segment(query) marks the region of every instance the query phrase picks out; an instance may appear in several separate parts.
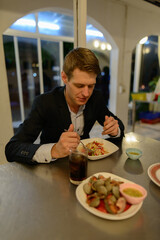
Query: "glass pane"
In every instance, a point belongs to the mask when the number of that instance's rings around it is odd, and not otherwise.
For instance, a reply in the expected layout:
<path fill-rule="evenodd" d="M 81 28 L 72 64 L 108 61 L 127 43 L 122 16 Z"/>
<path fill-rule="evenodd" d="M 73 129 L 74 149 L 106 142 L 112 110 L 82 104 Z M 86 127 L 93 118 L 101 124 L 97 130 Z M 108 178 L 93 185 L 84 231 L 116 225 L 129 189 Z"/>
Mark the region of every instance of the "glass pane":
<path fill-rule="evenodd" d="M 91 24 L 87 23 L 86 32 L 86 36 L 87 42 L 91 41 L 98 40 L 102 42 L 106 42 L 106 40 L 102 32 L 101 32 Z"/>
<path fill-rule="evenodd" d="M 61 82 L 60 71 L 60 63 L 59 42 L 54 42 L 42 40 L 41 43 L 42 58 L 43 72 L 44 91 L 44 92 L 48 91 L 57 86 L 60 86 Z"/>
<path fill-rule="evenodd" d="M 26 117 L 27 116 L 32 104 L 35 97 L 36 96 L 40 94 L 39 72 L 38 60 L 37 49 L 37 40 L 35 39 L 26 38 L 18 37 L 19 56 L 20 60 L 21 76 L 22 85 L 23 97 L 25 116 Z"/>
<path fill-rule="evenodd" d="M 59 36 L 64 36 L 73 37 L 74 35 L 73 20 L 73 16 L 70 16 L 54 12 L 48 11 L 46 12 L 39 12 L 38 15 L 38 25 L 39 33 L 44 34 Z"/>
<path fill-rule="evenodd" d="M 29 14 L 19 19 L 9 27 L 12 29 L 24 31 L 31 32 L 36 32 L 36 23 L 35 14 Z"/>
<path fill-rule="evenodd" d="M 99 61 L 100 66 L 101 70 L 101 73 L 98 77 L 97 75 L 96 83 L 95 87 L 101 91 L 105 101 L 106 105 L 109 105 L 110 87 L 110 68 L 109 70 L 110 62 L 110 54 L 111 46 L 106 40 L 102 32 L 101 32 L 91 24 L 88 21 L 86 29 L 86 38 L 87 42 L 86 46 L 94 52 Z"/>
<path fill-rule="evenodd" d="M 15 56 L 14 49 L 13 37 L 11 36 L 5 36 L 7 35 L 3 36 L 4 49 L 5 55 L 5 59 L 7 72 L 8 84 L 10 98 L 11 110 L 12 115 L 13 127 L 16 127 L 16 122 L 17 122 L 21 121 L 20 106 L 19 95 L 18 90 L 18 86 L 16 70 Z"/>
<path fill-rule="evenodd" d="M 74 44 L 70 42 L 63 42 L 63 53 L 64 59 L 65 57 L 69 52 L 70 51 L 74 48 Z"/>
<path fill-rule="evenodd" d="M 148 41 L 142 45 L 141 67 L 141 70 L 139 87 L 141 91 L 154 91 L 154 89 L 155 85 L 151 85 L 153 86 L 151 88 L 149 84 L 151 82 L 156 84 L 157 79 L 158 81 L 159 75 L 159 68 L 158 49 L 158 36 L 149 36 L 148 39 Z"/>

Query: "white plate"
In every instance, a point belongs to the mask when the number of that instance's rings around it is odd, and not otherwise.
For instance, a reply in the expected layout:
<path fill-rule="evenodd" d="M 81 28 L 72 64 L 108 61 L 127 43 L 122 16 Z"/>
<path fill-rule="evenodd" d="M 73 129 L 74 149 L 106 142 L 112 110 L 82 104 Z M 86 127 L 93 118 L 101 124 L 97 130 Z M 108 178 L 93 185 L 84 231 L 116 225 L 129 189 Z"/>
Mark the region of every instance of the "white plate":
<path fill-rule="evenodd" d="M 141 207 L 143 203 L 143 201 L 140 203 L 135 205 L 131 205 L 131 206 L 129 209 L 122 213 L 118 214 L 113 214 L 105 213 L 100 211 L 95 208 L 89 206 L 86 202 L 86 195 L 83 189 L 83 185 L 87 182 L 88 182 L 91 176 L 90 177 L 83 181 L 76 189 L 76 196 L 79 202 L 86 210 L 95 215 L 102 218 L 112 220 L 121 220 L 126 219 L 131 217 L 137 213 Z M 99 174 L 100 174 L 107 178 L 107 177 L 111 177 L 111 179 L 114 179 L 119 181 L 128 182 L 132 182 L 120 177 L 119 177 L 116 175 L 109 173 L 105 172 L 101 172 L 99 173 L 97 173 L 93 175 L 98 177 Z"/>
<path fill-rule="evenodd" d="M 150 178 L 154 183 L 160 187 L 160 163 L 154 163 L 156 164 L 152 164 L 148 169 L 148 174 Z"/>
<path fill-rule="evenodd" d="M 87 157 L 91 160 L 96 160 L 104 158 L 112 154 L 118 150 L 119 148 L 114 144 L 108 141 L 101 138 L 91 138 L 87 139 L 81 140 L 85 145 L 91 142 L 96 141 L 100 143 L 103 143 L 103 147 L 109 152 L 107 154 L 96 156 L 89 156 Z"/>

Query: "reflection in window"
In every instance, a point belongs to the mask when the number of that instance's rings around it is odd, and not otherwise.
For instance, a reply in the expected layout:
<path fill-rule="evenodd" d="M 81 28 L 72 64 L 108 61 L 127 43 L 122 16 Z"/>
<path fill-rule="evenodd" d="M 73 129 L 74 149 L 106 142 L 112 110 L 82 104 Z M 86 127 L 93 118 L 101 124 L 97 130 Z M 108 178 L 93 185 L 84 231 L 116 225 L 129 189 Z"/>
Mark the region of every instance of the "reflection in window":
<path fill-rule="evenodd" d="M 19 19 L 9 27 L 12 29 L 19 30 L 21 31 L 34 32 L 32 33 L 36 32 L 36 25 L 35 14 L 29 14 Z"/>
<path fill-rule="evenodd" d="M 73 17 L 71 16 L 66 15 L 54 12 L 48 11 L 46 12 L 39 12 L 38 15 L 38 25 L 39 33 L 44 34 L 46 34 L 58 36 L 63 36 L 72 37 L 74 36 L 73 21 Z"/>
<path fill-rule="evenodd" d="M 15 56 L 14 51 L 14 47 L 13 38 L 14 37 L 5 35 L 4 37 L 3 35 L 4 49 L 5 55 L 5 59 L 7 71 L 8 84 L 10 100 L 12 116 L 12 120 L 13 122 L 17 121 L 21 121 L 20 104 L 19 97 L 18 86 L 16 70 Z"/>
<path fill-rule="evenodd" d="M 27 116 L 32 104 L 35 97 L 36 96 L 40 94 L 39 75 L 38 57 L 37 54 L 37 40 L 35 39 L 26 38 L 18 37 L 19 56 L 20 60 L 21 76 L 22 85 L 23 97 L 24 109 L 25 113 L 25 117 Z"/>
<path fill-rule="evenodd" d="M 103 33 L 101 32 L 91 24 L 87 23 L 86 32 L 87 42 L 91 40 L 94 41 L 92 40 L 97 40 L 98 42 L 98 40 L 102 42 L 105 42 L 106 40 L 104 37 Z"/>

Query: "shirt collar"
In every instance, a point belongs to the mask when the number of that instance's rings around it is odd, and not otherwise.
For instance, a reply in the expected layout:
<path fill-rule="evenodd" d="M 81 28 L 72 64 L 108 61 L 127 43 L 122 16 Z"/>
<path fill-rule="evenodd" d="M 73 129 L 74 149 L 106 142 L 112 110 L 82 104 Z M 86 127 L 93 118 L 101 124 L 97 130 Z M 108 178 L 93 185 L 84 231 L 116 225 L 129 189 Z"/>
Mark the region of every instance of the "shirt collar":
<path fill-rule="evenodd" d="M 68 104 L 69 103 L 67 103 L 70 113 L 74 113 L 73 114 L 78 115 L 82 114 L 84 110 L 86 105 L 84 105 L 80 106 L 78 111 L 77 114 L 76 114 L 73 112 L 71 110 Z"/>

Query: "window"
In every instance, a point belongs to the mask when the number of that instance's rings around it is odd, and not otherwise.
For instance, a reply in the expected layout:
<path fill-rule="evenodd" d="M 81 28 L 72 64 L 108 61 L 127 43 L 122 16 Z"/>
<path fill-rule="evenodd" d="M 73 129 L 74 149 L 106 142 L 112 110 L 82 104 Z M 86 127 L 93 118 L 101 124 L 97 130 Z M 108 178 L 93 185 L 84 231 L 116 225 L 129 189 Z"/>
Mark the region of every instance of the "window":
<path fill-rule="evenodd" d="M 12 36 L 5 36 L 7 35 L 3 36 L 4 49 L 5 55 L 6 65 L 7 71 L 8 85 L 10 98 L 10 102 L 12 115 L 12 120 L 14 124 L 14 122 L 18 122 L 21 120 L 20 105 L 19 93 L 16 68 L 15 54 L 14 49 L 14 41 Z"/>
<path fill-rule="evenodd" d="M 37 41 L 36 39 L 28 38 L 18 37 L 18 48 L 19 52 L 20 70 L 21 77 L 22 95 L 24 110 L 24 116 L 25 118 L 28 114 L 32 104 L 35 97 L 36 96 L 40 94 L 40 90 L 39 73 L 38 54 L 37 49 Z"/>
<path fill-rule="evenodd" d="M 19 125 L 19 123 L 25 119 L 29 112 L 34 98 L 41 93 L 48 91 L 57 86 L 63 85 L 62 84 L 60 75 L 63 64 L 63 60 L 65 56 L 73 47 L 74 38 L 73 16 L 62 14 L 57 12 L 47 11 L 41 11 L 29 14 L 19 19 L 8 28 L 3 36 L 7 73 L 10 98 L 12 115 L 13 127 L 16 129 Z M 87 41 L 87 47 L 94 51 L 99 60 L 101 68 L 102 70 L 105 66 L 109 66 L 109 62 L 111 46 L 106 41 L 102 33 L 91 24 L 87 23 L 86 33 Z"/>

